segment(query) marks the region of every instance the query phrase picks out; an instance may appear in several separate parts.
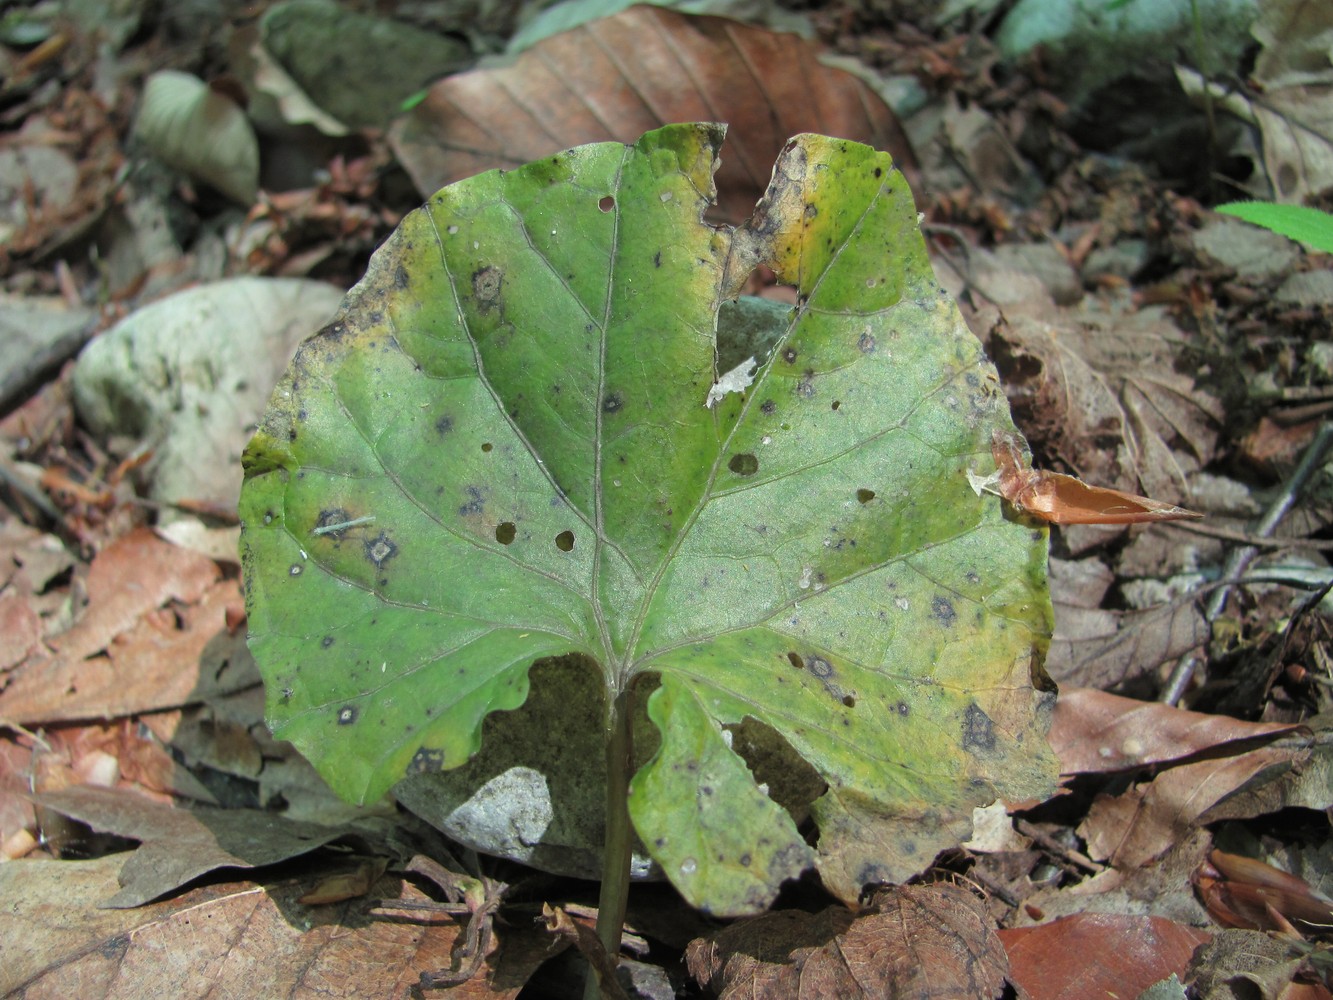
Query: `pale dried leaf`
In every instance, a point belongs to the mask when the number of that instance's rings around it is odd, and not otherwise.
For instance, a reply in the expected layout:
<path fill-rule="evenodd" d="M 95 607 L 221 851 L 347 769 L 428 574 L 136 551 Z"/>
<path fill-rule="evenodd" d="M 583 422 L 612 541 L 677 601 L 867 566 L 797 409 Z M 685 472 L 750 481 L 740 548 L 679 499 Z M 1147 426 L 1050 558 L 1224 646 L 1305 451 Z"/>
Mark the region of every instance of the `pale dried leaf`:
<path fill-rule="evenodd" d="M 1045 453 L 1065 460 L 1073 473 L 1088 482 L 1188 506 L 1188 476 L 1207 464 L 1215 453 L 1222 414 L 1220 403 L 1176 370 L 1181 362 L 1184 336 L 1159 308 L 1115 315 L 1093 301 L 1078 310 L 1060 310 L 1053 320 L 1030 317 L 1016 308 L 1007 311 L 1008 326 L 995 333 L 995 355 L 1020 424 Z"/>

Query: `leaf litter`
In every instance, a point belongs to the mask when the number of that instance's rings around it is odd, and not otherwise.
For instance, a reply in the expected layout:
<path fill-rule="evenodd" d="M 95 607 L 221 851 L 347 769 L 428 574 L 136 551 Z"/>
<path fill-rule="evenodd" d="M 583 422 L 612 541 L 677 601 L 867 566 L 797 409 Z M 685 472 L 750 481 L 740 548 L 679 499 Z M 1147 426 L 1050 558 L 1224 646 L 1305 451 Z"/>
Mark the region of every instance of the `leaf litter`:
<path fill-rule="evenodd" d="M 1008 340 L 1001 318 L 1029 327 L 1022 299 L 990 304 L 963 296 L 966 314 L 1004 368 L 1013 359 L 1008 389 L 1038 466 L 1082 476 L 1088 482 L 1146 494 L 1208 511 L 1203 527 L 1244 539 L 1315 433 L 1331 379 L 1327 361 L 1320 361 L 1318 299 L 1313 307 L 1273 295 L 1284 270 L 1266 278 L 1194 252 L 1189 233 L 1210 217 L 1191 197 L 1101 159 L 1080 158 L 1073 143 L 1061 152 L 1070 168 L 1046 169 L 1040 201 L 1021 203 L 1046 150 L 1068 142 L 1057 112 L 1021 75 L 995 89 L 996 65 L 981 34 L 946 36 L 903 20 L 893 29 L 850 11 L 817 12 L 818 33 L 887 72 L 905 68 L 937 100 L 946 86 L 969 98 L 963 124 L 956 109 L 948 138 L 968 166 L 921 201 L 935 249 L 956 263 L 957 238 L 979 247 L 1054 235 L 1071 267 L 1048 268 L 1035 279 L 1006 256 L 1009 278 L 1050 325 L 1050 295 L 1106 342 L 1125 324 L 1151 332 L 1136 340 L 1134 353 L 1160 359 L 1146 377 L 1136 373 L 1131 355 L 1104 360 L 1093 343 L 1092 413 L 1109 415 L 1104 436 L 1088 435 L 1081 411 L 1029 370 L 1077 371 L 1068 345 L 1084 355 L 1086 333 L 1072 333 L 1067 314 L 1053 328 L 1064 353 L 1052 353 L 1049 332 Z M 1205 871 L 1215 841 L 1250 858 L 1267 859 L 1327 890 L 1329 861 L 1317 812 L 1328 807 L 1326 618 L 1306 618 L 1291 640 L 1259 656 L 1260 643 L 1296 607 L 1289 589 L 1249 583 L 1231 593 L 1226 615 L 1209 628 L 1188 588 L 1163 604 L 1129 586 L 1219 564 L 1227 541 L 1168 529 L 1131 530 L 1127 538 L 1093 530 L 1058 532 L 1057 548 L 1083 566 L 1077 579 L 1058 569 L 1051 585 L 1056 610 L 1051 672 L 1072 683 L 1154 698 L 1178 657 L 1193 651 L 1202 678 L 1260 674 L 1225 700 L 1216 684 L 1195 684 L 1187 703 L 1207 719 L 1173 740 L 1156 733 L 1166 715 L 1067 744 L 1090 765 L 1101 749 L 1137 739 L 1153 761 L 1133 770 L 1069 773 L 1062 794 L 1044 804 L 1023 803 L 1004 850 L 939 860 L 988 887 L 989 918 L 1006 926 L 1046 921 L 1055 943 L 1044 954 L 1091 954 L 1071 947 L 1059 914 L 1099 909 L 1207 927 L 1208 914 L 1200 904 L 1218 897 Z M 164 801 L 244 801 L 280 809 L 314 787 L 314 773 L 285 746 L 266 738 L 241 751 L 258 727 L 257 688 L 224 697 L 200 693 L 186 707 L 127 714 L 104 724 L 33 719 L 31 728 L 8 717 L 1 757 L 0 824 L 6 856 L 66 856 L 100 848 L 85 828 L 53 813 L 40 826 L 29 802 L 16 793 L 108 780 L 123 790 L 134 785 Z M 171 179 L 137 172 L 126 179 L 129 202 L 108 202 L 107 185 L 121 161 L 115 146 L 129 120 L 123 101 L 141 79 L 130 70 L 118 92 L 102 79 L 96 104 L 76 46 L 25 60 L 5 128 L 29 114 L 23 145 L 98 151 L 78 200 L 28 214 L 18 242 L 6 242 L 7 291 L 93 305 L 87 262 L 66 254 L 55 269 L 36 267 L 34 253 L 63 251 L 80 233 L 117 247 L 108 260 L 113 313 L 129 311 L 174 283 L 219 275 L 183 240 L 151 264 L 142 252 L 154 205 L 203 220 L 218 212 L 206 191 L 171 189 Z M 69 624 L 81 616 L 87 559 L 147 518 L 135 501 L 141 482 L 100 490 L 97 477 L 126 457 L 136 441 L 78 438 L 66 390 L 55 380 L 4 420 L 4 560 L 0 562 L 1 605 L 18 625 L 1 685 L 33 659 L 50 660 Z M 412 206 L 414 195 L 392 204 L 392 185 L 371 164 L 392 162 L 385 151 L 349 146 L 331 164 L 331 178 L 274 193 L 229 245 L 261 272 L 321 275 L 345 290 L 359 273 L 364 254 Z M 1201 993 L 1242 977 L 1271 995 L 1308 988 L 1321 969 L 1319 943 L 1263 937 L 1252 931 L 1222 931 L 1217 948 L 1171 969 Z M 93 913 L 129 915 L 192 903 L 213 885 L 134 911 L 92 911 L 87 901 L 110 897 L 123 862 L 23 861 L 23 871 L 51 873 L 36 883 L 5 887 L 6 899 L 51 900 L 68 883 L 76 931 L 94 925 Z M 1276 541 L 1290 546 L 1325 530 L 1329 503 L 1318 480 L 1278 529 Z M 421 971 L 450 968 L 452 944 L 416 953 L 406 937 L 378 942 L 376 957 L 402 956 L 404 990 Z M 1270 81 L 1288 89 L 1288 111 L 1318 97 L 1286 70 L 1270 73 L 1273 46 L 1287 46 L 1282 57 L 1297 66 L 1294 45 L 1319 30 L 1263 35 Z M 1254 747 L 1226 737 L 1223 709 L 1244 720 L 1308 727 Z M 88 483 L 97 508 L 70 496 L 38 505 L 44 469 L 58 469 L 73 484 Z M 94 961 L 82 947 L 44 965 L 54 995 L 83 967 L 72 963 Z M 158 633 L 196 605 L 176 596 L 148 611 Z M 204 32 L 174 34 L 180 68 L 195 70 Z M 926 115 L 907 127 L 929 170 L 943 162 L 934 156 Z M 1229 789 L 1203 811 L 1170 786 L 1193 782 L 1212 793 Z M 28 925 L 12 922 L 3 933 L 7 954 L 37 942 Z M 497 927 L 502 955 L 518 954 L 522 937 L 518 925 Z M 261 873 L 262 882 L 238 883 L 238 898 L 251 898 L 256 884 L 285 901 L 284 889 Z M 344 963 L 322 981 L 356 991 L 355 967 Z M 102 864 L 104 890 L 75 882 L 81 866 Z M 1301 254 L 1283 267 L 1317 274 L 1327 261 Z M 224 953 L 224 945 L 204 942 L 189 960 L 197 965 Z M 1091 862 L 1084 852 L 1121 851 L 1121 868 Z M 1106 928 L 1096 950 L 1124 974 Z M 97 232 L 83 221 L 109 204 L 112 224 Z M 529 969 L 510 981 L 509 993 L 547 979 Z M 30 81 L 58 79 L 65 84 L 58 101 Z M 1011 976 L 1022 986 L 1021 946 L 1010 947 Z M 1135 867 L 1127 859 L 1166 845 L 1155 861 Z M 227 559 L 218 560 L 216 588 L 232 583 Z M 345 935 L 364 926 L 347 916 L 333 919 Z M 1272 549 L 1271 566 L 1291 562 L 1291 549 Z M 127 651 L 122 665 L 132 672 L 143 650 Z M 175 953 L 192 946 L 178 938 L 162 946 Z M 1164 333 L 1172 346 L 1163 353 L 1150 342 Z M 1140 474 L 1170 483 L 1160 494 Z M 1142 924 L 1126 924 L 1124 933 L 1143 938 Z M 1226 741 L 1215 752 L 1206 745 L 1211 733 Z M 93 649 L 90 664 L 107 658 L 112 650 Z M 1166 306 L 1135 319 L 1148 301 Z M 320 815 L 317 795 L 301 807 Z M 1110 761 L 1128 766 L 1131 758 L 1113 752 Z M 175 741 L 189 744 L 183 765 Z M 115 962 L 116 947 L 95 961 Z"/>

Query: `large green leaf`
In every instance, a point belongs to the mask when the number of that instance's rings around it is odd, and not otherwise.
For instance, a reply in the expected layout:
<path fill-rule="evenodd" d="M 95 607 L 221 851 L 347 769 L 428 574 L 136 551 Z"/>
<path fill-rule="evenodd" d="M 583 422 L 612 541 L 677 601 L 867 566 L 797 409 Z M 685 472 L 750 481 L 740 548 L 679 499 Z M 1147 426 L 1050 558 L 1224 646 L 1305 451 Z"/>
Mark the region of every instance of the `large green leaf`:
<path fill-rule="evenodd" d="M 661 743 L 631 782 L 630 815 L 643 844 L 692 903 L 722 913 L 754 911 L 813 860 L 835 892 L 853 899 L 864 882 L 907 877 L 968 831 L 973 805 L 1046 794 L 1056 769 L 1044 737 L 1051 694 L 1041 664 L 1050 624 L 1044 531 L 1006 518 L 998 500 L 970 489 L 968 471 L 989 472 L 992 430 L 1013 428 L 994 371 L 930 271 L 908 187 L 883 152 L 808 134 L 789 142 L 754 218 L 740 230 L 704 224 L 723 127 L 681 124 L 647 134 L 635 145 L 581 146 L 511 172 L 491 172 L 446 188 L 402 222 L 332 324 L 300 349 L 246 455 L 243 550 L 253 649 L 267 682 L 269 724 L 308 756 L 338 792 L 356 801 L 376 798 L 405 776 L 458 767 L 479 749 L 484 716 L 523 704 L 533 662 L 570 654 L 603 676 L 608 700 L 631 687 L 650 696 L 639 739 Z M 799 289 L 797 309 L 752 311 L 770 324 L 753 342 L 775 344 L 745 389 L 715 398 L 715 326 L 719 309 L 760 261 Z M 820 830 L 815 851 L 731 744 L 740 723 L 774 732 L 828 784 L 811 809 Z"/>

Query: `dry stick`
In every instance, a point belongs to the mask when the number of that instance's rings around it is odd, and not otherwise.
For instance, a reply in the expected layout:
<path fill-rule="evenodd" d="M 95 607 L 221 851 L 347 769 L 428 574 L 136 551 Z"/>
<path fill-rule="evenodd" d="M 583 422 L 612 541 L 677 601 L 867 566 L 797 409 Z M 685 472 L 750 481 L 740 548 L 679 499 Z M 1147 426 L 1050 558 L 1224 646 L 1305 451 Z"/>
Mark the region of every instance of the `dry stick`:
<path fill-rule="evenodd" d="M 1320 427 L 1291 477 L 1255 528 L 1254 534 L 1261 539 L 1270 538 L 1278 524 L 1294 505 L 1300 492 L 1321 462 L 1333 439 L 1333 423 L 1325 422 Z M 1196 657 L 1191 653 L 1179 661 L 1172 673 L 1161 699 L 1166 705 L 1177 705 L 1191 682 L 1196 665 Z M 1252 544 L 1231 550 L 1224 565 L 1221 577 L 1228 579 L 1241 576 L 1260 550 Z M 1222 586 L 1213 591 L 1204 610 L 1205 620 L 1210 626 L 1220 615 L 1230 591 L 1230 586 Z"/>

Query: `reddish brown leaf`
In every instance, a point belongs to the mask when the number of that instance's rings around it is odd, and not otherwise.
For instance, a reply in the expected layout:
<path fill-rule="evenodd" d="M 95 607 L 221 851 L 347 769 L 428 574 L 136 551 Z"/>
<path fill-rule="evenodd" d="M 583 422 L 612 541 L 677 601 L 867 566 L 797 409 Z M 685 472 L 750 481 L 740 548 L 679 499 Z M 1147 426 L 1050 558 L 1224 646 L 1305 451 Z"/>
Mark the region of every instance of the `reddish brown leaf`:
<path fill-rule="evenodd" d="M 119 716 L 179 706 L 255 683 L 252 662 L 244 647 L 244 636 L 229 634 L 225 615 L 240 598 L 236 580 L 222 580 L 204 590 L 181 588 L 192 604 L 165 608 L 135 604 L 139 617 L 130 618 L 130 602 L 114 598 L 116 635 L 106 638 L 106 612 L 97 614 L 103 625 L 73 628 L 62 638 L 67 648 L 85 650 L 94 643 L 105 644 L 107 654 L 85 658 L 62 651 L 53 656 L 34 656 L 13 671 L 13 681 L 0 695 L 0 715 L 29 724 Z M 216 572 L 215 564 L 198 554 L 189 554 L 189 560 L 201 560 Z M 135 588 L 122 580 L 121 589 L 133 595 Z M 160 543 L 173 552 L 188 551 Z"/>
<path fill-rule="evenodd" d="M 1156 981 L 1184 972 L 1196 947 L 1211 938 L 1211 934 L 1159 917 L 1088 913 L 1062 918 L 1040 926 L 999 930 L 1010 960 L 1010 978 L 1034 997 L 1044 1000 L 1085 1000 L 1092 997 L 1134 997 Z"/>
<path fill-rule="evenodd" d="M 1108 488 L 1092 486 L 1072 476 L 1030 468 L 1024 459 L 1016 438 L 997 429 L 991 450 L 999 472 L 998 493 L 1018 509 L 1039 519 L 1056 524 L 1125 524 L 1199 518 L 1205 515 L 1170 504 Z"/>
<path fill-rule="evenodd" d="M 1333 901 L 1312 889 L 1303 879 L 1261 861 L 1214 849 L 1192 879 L 1201 900 L 1217 922 L 1230 927 L 1291 932 L 1293 923 L 1305 925 L 1302 929 L 1318 931 L 1333 926 Z"/>
<path fill-rule="evenodd" d="M 877 895 L 870 910 L 858 916 L 835 906 L 814 915 L 785 909 L 734 924 L 711 938 L 693 941 L 686 951 L 690 974 L 721 997 L 778 1000 L 798 996 L 805 1000 L 855 1000 L 859 998 L 896 998 L 918 1000 L 996 997 L 1003 991 L 1009 967 L 983 903 L 969 891 L 949 884 L 888 888 Z"/>
<path fill-rule="evenodd" d="M 688 16 L 654 6 L 639 6 L 544 39 L 505 68 L 476 70 L 446 78 L 432 87 L 424 101 L 395 125 L 389 137 L 398 158 L 425 197 L 451 182 L 494 167 L 513 167 L 583 143 L 610 140 L 633 142 L 641 133 L 678 120 L 728 122 L 727 155 L 717 173 L 718 212 L 727 222 L 747 219 L 768 182 L 773 162 L 789 136 L 809 131 L 851 139 L 890 150 L 903 168 L 914 169 L 909 143 L 887 106 L 855 76 L 819 64 L 819 49 L 802 38 L 716 17 Z"/>
<path fill-rule="evenodd" d="M 1140 701 L 1092 689 L 1063 688 L 1057 701 L 1049 741 L 1058 755 L 1063 774 L 1109 772 L 1177 760 L 1226 743 L 1270 737 L 1299 730 L 1299 725 L 1272 723 L 1251 723 L 1226 717 L 1193 712 L 1158 703 Z"/>

